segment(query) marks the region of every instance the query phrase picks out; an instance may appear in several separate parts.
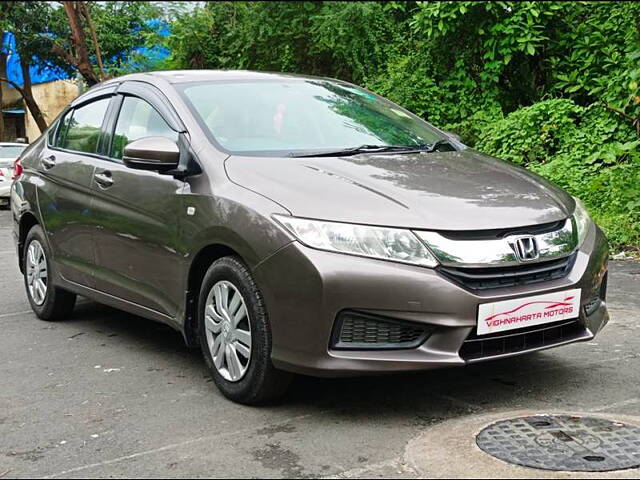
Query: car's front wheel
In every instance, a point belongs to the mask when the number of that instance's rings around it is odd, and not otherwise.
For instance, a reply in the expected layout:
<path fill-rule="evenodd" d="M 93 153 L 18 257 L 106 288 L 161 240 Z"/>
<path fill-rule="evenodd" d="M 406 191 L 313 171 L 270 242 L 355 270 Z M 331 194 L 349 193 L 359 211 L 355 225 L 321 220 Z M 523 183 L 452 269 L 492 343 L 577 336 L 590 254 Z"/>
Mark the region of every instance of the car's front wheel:
<path fill-rule="evenodd" d="M 72 313 L 76 299 L 76 295 L 55 286 L 51 280 L 51 270 L 50 255 L 47 248 L 43 231 L 40 226 L 36 225 L 29 231 L 26 238 L 23 255 L 23 263 L 24 281 L 29 303 L 36 314 L 41 320 L 54 321 L 64 319 Z"/>
<path fill-rule="evenodd" d="M 205 275 L 199 297 L 199 327 L 201 347 L 208 367 L 217 386 L 226 397 L 237 402 L 247 404 L 258 404 L 278 398 L 285 392 L 291 378 L 290 374 L 275 369 L 271 360 L 271 332 L 262 296 L 247 267 L 237 257 L 224 257 L 214 262 Z"/>

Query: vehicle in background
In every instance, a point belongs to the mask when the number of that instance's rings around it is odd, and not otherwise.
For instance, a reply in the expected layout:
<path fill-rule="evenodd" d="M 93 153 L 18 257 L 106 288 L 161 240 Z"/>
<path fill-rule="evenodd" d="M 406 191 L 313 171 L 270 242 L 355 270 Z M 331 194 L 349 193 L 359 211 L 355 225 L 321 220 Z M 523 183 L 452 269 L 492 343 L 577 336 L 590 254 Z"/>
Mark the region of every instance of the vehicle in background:
<path fill-rule="evenodd" d="M 21 143 L 12 143 L 0 142 L 0 208 L 9 204 L 10 190 L 14 174 L 13 173 L 14 162 L 28 145 Z"/>

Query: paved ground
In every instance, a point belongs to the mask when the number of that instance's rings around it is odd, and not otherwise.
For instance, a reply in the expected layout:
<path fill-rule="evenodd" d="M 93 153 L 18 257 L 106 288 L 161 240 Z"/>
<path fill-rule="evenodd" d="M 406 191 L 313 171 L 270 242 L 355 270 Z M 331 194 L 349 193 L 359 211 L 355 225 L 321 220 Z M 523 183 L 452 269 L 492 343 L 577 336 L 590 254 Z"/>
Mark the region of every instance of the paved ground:
<path fill-rule="evenodd" d="M 538 412 L 585 412 L 613 416 L 640 424 L 640 263 L 612 263 L 609 296 L 612 322 L 595 341 L 518 358 L 461 369 L 381 378 L 330 380 L 299 378 L 283 405 L 264 408 L 241 407 L 224 399 L 212 384 L 199 355 L 186 349 L 179 335 L 168 328 L 86 301 L 81 302 L 71 320 L 51 325 L 37 320 L 29 309 L 15 260 L 8 212 L 0 210 L 0 477 L 332 477 L 397 477 L 474 475 L 525 476 L 538 475 L 537 471 L 512 468 L 484 456 L 473 445 L 473 434 L 486 419 L 512 415 L 517 409 Z M 638 478 L 638 470 L 623 475 Z M 451 436 L 445 446 L 441 434 Z"/>

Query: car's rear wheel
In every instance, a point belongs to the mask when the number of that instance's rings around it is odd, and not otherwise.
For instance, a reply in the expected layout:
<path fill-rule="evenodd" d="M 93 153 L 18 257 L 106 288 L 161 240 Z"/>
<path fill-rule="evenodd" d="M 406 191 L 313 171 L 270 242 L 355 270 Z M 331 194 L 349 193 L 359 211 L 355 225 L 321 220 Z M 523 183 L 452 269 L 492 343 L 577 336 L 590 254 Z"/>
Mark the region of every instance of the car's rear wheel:
<path fill-rule="evenodd" d="M 199 323 L 200 341 L 204 357 L 216 385 L 226 397 L 237 402 L 247 404 L 258 404 L 277 399 L 285 392 L 292 375 L 278 370 L 273 365 L 271 359 L 271 332 L 262 296 L 247 267 L 237 257 L 224 257 L 214 262 L 205 275 L 199 297 Z"/>
<path fill-rule="evenodd" d="M 25 243 L 23 255 L 23 263 L 24 281 L 29 303 L 36 314 L 41 320 L 54 321 L 64 319 L 72 313 L 76 299 L 76 295 L 56 287 L 51 280 L 51 272 L 50 255 L 47 249 L 43 231 L 40 226 L 36 225 L 28 232 Z"/>

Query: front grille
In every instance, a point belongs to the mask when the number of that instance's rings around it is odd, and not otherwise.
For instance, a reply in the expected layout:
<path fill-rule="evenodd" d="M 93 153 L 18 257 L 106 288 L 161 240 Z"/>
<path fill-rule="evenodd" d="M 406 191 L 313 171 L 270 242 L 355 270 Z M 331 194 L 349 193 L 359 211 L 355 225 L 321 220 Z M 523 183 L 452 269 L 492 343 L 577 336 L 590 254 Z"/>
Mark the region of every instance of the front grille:
<path fill-rule="evenodd" d="M 481 267 L 477 268 L 467 267 L 457 267 L 441 266 L 437 268 L 439 272 L 456 283 L 470 290 L 482 290 L 531 284 L 545 282 L 562 278 L 568 274 L 572 267 L 576 257 L 575 253 L 567 257 L 529 264 L 505 267 Z"/>
<path fill-rule="evenodd" d="M 438 233 L 443 237 L 454 240 L 490 240 L 504 238 L 511 235 L 539 235 L 545 233 L 554 232 L 563 228 L 566 220 L 521 227 L 496 229 L 480 230 L 446 231 L 439 230 Z"/>
<path fill-rule="evenodd" d="M 586 337 L 587 331 L 581 321 L 576 320 L 562 321 L 536 326 L 479 336 L 474 331 L 468 336 L 460 350 L 459 354 L 465 361 L 470 361 L 507 354 L 515 353 L 552 346 L 561 343 Z"/>
<path fill-rule="evenodd" d="M 338 315 L 332 341 L 333 348 L 354 350 L 365 349 L 398 349 L 415 348 L 424 342 L 430 333 L 430 329 L 419 325 L 352 311 L 344 311 Z"/>

